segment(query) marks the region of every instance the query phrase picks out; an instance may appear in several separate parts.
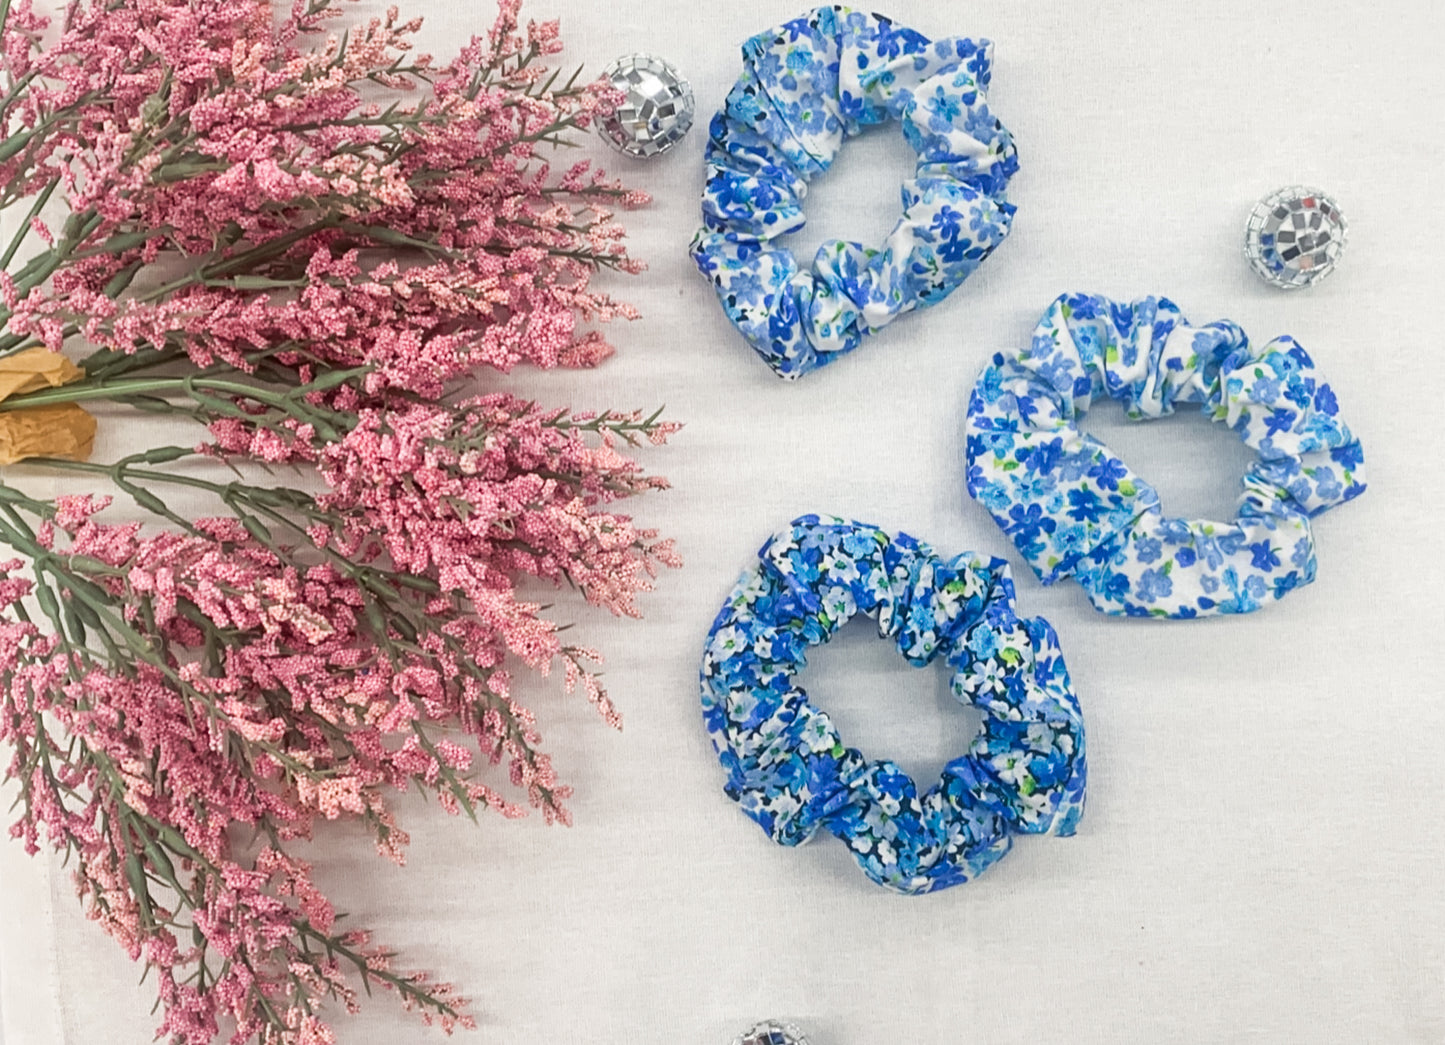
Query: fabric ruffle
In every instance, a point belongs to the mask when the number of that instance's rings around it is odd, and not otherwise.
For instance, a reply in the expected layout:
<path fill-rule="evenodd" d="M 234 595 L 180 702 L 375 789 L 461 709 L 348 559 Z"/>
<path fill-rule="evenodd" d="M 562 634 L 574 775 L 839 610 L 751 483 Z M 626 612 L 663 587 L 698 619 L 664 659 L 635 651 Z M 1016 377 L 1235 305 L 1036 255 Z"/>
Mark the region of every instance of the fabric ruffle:
<path fill-rule="evenodd" d="M 1054 631 L 1043 618 L 1019 619 L 1007 562 L 967 554 L 945 561 L 916 539 L 833 517 L 810 515 L 798 519 L 762 546 L 759 565 L 745 574 L 711 627 L 701 669 L 703 717 L 728 778 L 725 791 L 781 845 L 798 845 L 823 827 L 845 841 L 869 879 L 900 893 L 923 893 L 971 880 L 1006 853 L 1013 833 L 1072 835 L 1083 808 L 1086 771 L 1082 717 Z M 792 677 L 806 666 L 808 648 L 826 642 L 857 612 L 876 618 L 880 637 L 892 639 L 907 663 L 919 668 L 941 658 L 953 671 L 953 695 L 983 711 L 983 728 L 967 753 L 946 765 L 940 782 L 921 794 L 913 780 L 891 761 L 870 761 L 844 744 L 827 714 L 813 707 Z"/>
<path fill-rule="evenodd" d="M 778 375 L 792 379 L 837 359 L 904 312 L 938 302 L 959 286 L 1008 234 L 1015 207 L 1005 199 L 1005 187 L 1018 167 L 1012 138 L 985 101 L 992 67 L 992 43 L 956 37 L 932 41 L 883 17 L 827 6 L 752 38 L 743 48 L 745 71 L 711 125 L 703 208 L 704 225 L 690 248 L 700 270 L 712 280 L 729 319 Z M 802 206 L 808 180 L 828 170 L 846 139 L 889 119 L 897 120 L 919 158 L 915 177 L 902 185 L 903 215 L 880 250 L 838 240 L 820 246 L 810 272 L 802 272 L 792 253 L 771 243 L 804 227 Z"/>
<path fill-rule="evenodd" d="M 1292 338 L 1280 337 L 1255 350 L 1239 327 L 1227 320 L 1193 328 L 1168 299 L 1149 297 L 1127 305 L 1092 295 L 1065 295 L 1054 302 L 1037 327 L 1030 348 L 1015 356 L 998 355 L 982 373 L 969 400 L 967 423 L 967 488 L 986 507 L 1045 585 L 1074 575 L 1099 610 L 1111 614 L 1179 618 L 1252 611 L 1315 579 L 1316 555 L 1310 519 L 1364 492 L 1364 451 L 1341 417 L 1334 392 L 1318 373 L 1309 355 Z M 1198 404 L 1206 416 L 1229 425 L 1260 457 L 1245 474 L 1237 518 L 1231 523 L 1166 518 L 1155 489 L 1078 424 L 1095 398 L 1104 394 L 1121 401 L 1130 420 L 1147 420 L 1171 414 L 1177 404 Z"/>

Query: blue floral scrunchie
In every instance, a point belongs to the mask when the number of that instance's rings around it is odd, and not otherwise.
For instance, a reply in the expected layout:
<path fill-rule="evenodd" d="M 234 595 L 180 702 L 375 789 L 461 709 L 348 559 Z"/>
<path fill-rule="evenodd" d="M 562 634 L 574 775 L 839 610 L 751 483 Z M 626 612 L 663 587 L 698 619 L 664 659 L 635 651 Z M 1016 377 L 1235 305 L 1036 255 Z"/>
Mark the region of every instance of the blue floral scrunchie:
<path fill-rule="evenodd" d="M 992 114 L 985 99 L 992 67 L 992 43 L 961 38 L 932 41 L 883 17 L 827 6 L 752 38 L 743 47 L 745 70 L 711 125 L 702 227 L 690 249 L 701 272 L 711 278 L 729 319 L 779 376 L 792 379 L 834 360 L 903 312 L 938 302 L 956 288 L 1007 237 L 1015 207 L 1005 199 L 1005 187 L 1018 167 L 1012 136 Z M 903 216 L 879 251 L 844 241 L 827 242 L 818 251 L 811 272 L 801 272 L 792 252 L 770 244 L 806 223 L 801 204 L 809 180 L 829 168 L 846 139 L 889 119 L 897 119 L 919 158 L 915 177 L 902 185 Z"/>
<path fill-rule="evenodd" d="M 1014 611 L 1014 590 L 1006 561 L 965 554 L 944 562 L 922 541 L 841 519 L 808 515 L 764 544 L 758 566 L 745 573 L 711 628 L 700 672 L 704 721 L 727 775 L 726 792 L 781 845 L 796 846 L 824 827 L 846 842 L 868 878 L 896 892 L 917 894 L 959 884 L 978 876 L 1008 850 L 1013 833 L 1073 834 L 1083 808 L 1086 775 L 1082 718 L 1053 629 L 1043 618 L 1020 619 Z M 983 710 L 983 729 L 968 753 L 948 763 L 939 782 L 923 794 L 893 761 L 870 761 L 844 745 L 827 714 L 811 706 L 791 677 L 806 665 L 807 648 L 827 642 L 856 612 L 876 617 L 880 636 L 894 639 L 906 662 L 919 668 L 941 657 L 953 670 L 954 696 Z"/>
<path fill-rule="evenodd" d="M 1363 448 L 1339 416 L 1337 398 L 1302 347 L 1286 336 L 1254 349 L 1240 328 L 1227 320 L 1192 328 L 1170 300 L 1151 297 L 1127 305 L 1092 295 L 1066 295 L 1055 301 L 1037 327 L 1031 347 L 1014 357 L 997 356 L 981 375 L 970 398 L 967 421 L 967 490 L 992 513 L 1044 584 L 1074 575 L 1099 610 L 1111 614 L 1179 618 L 1252 611 L 1315 579 L 1316 559 L 1310 519 L 1363 493 Z M 1171 414 L 1178 403 L 1198 403 L 1209 418 L 1226 423 L 1260 456 L 1245 474 L 1236 521 L 1223 523 L 1163 517 L 1157 492 L 1098 441 L 1077 427 L 1093 400 L 1104 393 L 1122 402 L 1133 421 Z"/>

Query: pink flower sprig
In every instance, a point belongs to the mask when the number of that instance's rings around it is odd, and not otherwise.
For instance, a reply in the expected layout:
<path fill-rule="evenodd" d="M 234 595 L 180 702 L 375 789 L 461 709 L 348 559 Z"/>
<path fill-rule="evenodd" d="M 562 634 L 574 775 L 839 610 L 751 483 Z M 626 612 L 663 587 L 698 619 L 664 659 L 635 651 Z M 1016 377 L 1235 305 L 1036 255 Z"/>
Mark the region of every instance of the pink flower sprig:
<path fill-rule="evenodd" d="M 650 489 L 666 488 L 665 479 L 644 475 L 635 462 L 619 454 L 609 439 L 591 446 L 574 430 L 556 425 L 560 416 L 505 395 L 465 401 L 458 409 L 423 405 L 388 413 L 366 411 L 346 438 L 325 448 L 320 464 L 329 488 L 318 504 L 342 517 L 342 525 L 326 537 L 348 556 L 365 562 L 384 557 L 404 572 L 441 578 L 444 587 L 463 591 L 474 606 L 487 604 L 501 592 L 508 603 L 515 598 L 508 577 L 523 573 L 554 580 L 566 577 L 592 601 L 620 615 L 637 616 L 633 595 L 650 589 L 657 565 L 678 565 L 671 541 L 655 541 L 655 531 L 635 529 L 629 518 L 596 507 Z M 646 431 L 660 443 L 675 426 L 653 419 Z"/>
<path fill-rule="evenodd" d="M 164 1033 L 189 1044 L 211 1041 L 223 1016 L 237 1020 L 238 1037 L 293 1042 L 323 994 L 352 1004 L 345 968 L 395 990 L 446 1027 L 469 1019 L 450 991 L 379 967 L 356 934 L 331 935 L 330 906 L 284 847 L 322 818 L 362 821 L 382 853 L 400 861 L 406 840 L 388 807 L 387 794 L 415 785 L 437 793 L 446 809 L 519 811 L 470 775 L 476 753 L 511 762 L 510 780 L 550 817 L 564 817 L 566 791 L 540 752 L 531 715 L 511 699 L 503 659 L 508 646 L 533 663 L 561 659 L 568 688 L 581 684 L 611 722 L 617 714 L 582 662 L 591 652 L 560 646 L 555 627 L 515 600 L 479 606 L 463 587 L 447 598 L 435 570 L 390 566 L 390 555 L 349 555 L 317 527 L 346 531 L 344 494 L 326 503 L 292 490 L 214 483 L 155 468 L 180 452 L 151 451 L 148 463 L 66 466 L 108 472 L 132 495 L 169 484 L 208 487 L 231 506 L 234 517 L 187 524 L 189 533 L 144 536 L 139 525 L 106 526 L 93 519 L 106 500 L 80 496 L 42 503 L 0 484 L 0 537 L 33 562 L 37 580 L 0 579 L 0 739 L 16 752 L 6 774 L 21 783 L 24 814 L 14 829 L 33 851 L 43 841 L 78 858 L 77 883 L 90 913 L 136 957 L 159 967 Z M 554 467 L 558 484 L 606 501 L 654 485 L 610 446 L 614 440 L 663 442 L 674 426 L 635 414 L 569 417 L 503 396 L 474 403 L 463 421 L 423 442 L 459 475 L 504 477 L 507 457 L 531 453 Z M 249 862 L 235 855 L 226 828 L 233 823 L 251 826 L 268 846 Z M 286 520 L 319 540 L 297 548 L 280 545 L 275 534 Z M 34 594 L 52 629 L 42 634 L 20 600 Z M 483 486 L 453 492 L 456 501 L 485 498 Z M 607 440 L 589 448 L 589 432 Z"/>
<path fill-rule="evenodd" d="M 340 12 L 330 0 L 295 7 L 273 26 L 269 11 L 250 3 L 80 5 L 72 11 L 58 45 L 39 51 L 40 20 L 22 0 L 4 31 L 5 66 L 17 85 L 14 101 L 0 104 L 10 137 L 0 149 L 0 181 L 22 197 L 60 191 L 72 214 L 50 246 L 0 283 L 7 328 L 0 351 L 38 342 L 55 347 L 75 332 L 108 354 L 126 356 L 144 348 L 185 352 L 203 368 L 218 360 L 249 370 L 260 352 L 276 366 L 373 366 L 370 389 L 398 388 L 433 396 L 442 383 L 480 365 L 592 366 L 612 350 L 600 334 L 577 323 L 636 315 L 630 308 L 588 288 L 598 265 L 636 272 L 608 206 L 646 202 L 581 161 L 557 178 L 532 160 L 537 148 L 587 126 L 616 99 L 603 83 L 555 83 L 539 59 L 560 47 L 555 22 L 518 30 L 516 2 L 505 2 L 493 31 L 444 68 L 408 55 L 418 22 L 401 22 L 395 11 L 307 53 L 294 44 Z M 418 79 L 431 82 L 426 99 L 407 100 Z M 156 279 L 149 273 L 175 270 L 178 258 L 187 262 L 182 276 Z M 421 265 L 386 260 L 400 251 Z"/>
<path fill-rule="evenodd" d="M 438 658 L 368 633 L 358 586 L 324 564 L 299 573 L 252 539 L 235 519 L 199 522 L 196 536 L 141 536 L 137 525 L 105 526 L 90 518 L 104 503 L 87 497 L 37 502 L 6 488 L 0 503 L 0 538 L 28 555 L 36 580 L 11 577 L 20 561 L 6 564 L 0 583 L 0 740 L 14 751 L 6 775 L 19 783 L 23 815 L 11 829 L 33 853 L 43 842 L 76 860 L 76 882 L 88 912 L 136 958 L 157 969 L 165 1015 L 159 1033 L 189 1045 L 211 1042 L 224 1018 L 236 1022 L 232 1042 L 329 1040 L 316 1012 L 326 996 L 354 1004 L 346 973 L 393 991 L 444 1026 L 471 1025 L 463 1004 L 447 986 L 395 971 L 364 934 L 338 931 L 331 904 L 312 883 L 307 865 L 285 854 L 284 843 L 306 835 L 317 818 L 365 822 L 380 851 L 400 861 L 406 839 L 387 806 L 386 793 L 413 785 L 438 793 L 448 809 L 517 811 L 489 788 L 467 778 L 474 750 L 449 734 L 505 744 L 505 681 L 490 686 L 439 677 Z M 236 852 L 227 829 L 246 824 L 264 841 L 249 859 Z M 41 631 L 21 601 L 32 595 L 51 628 Z M 551 773 L 542 755 L 535 770 Z"/>
<path fill-rule="evenodd" d="M 561 644 L 557 625 L 540 617 L 540 608 L 518 598 L 514 578 L 521 574 L 572 583 L 592 602 L 618 615 L 637 616 L 635 595 L 650 590 L 659 566 L 680 566 L 673 544 L 603 506 L 649 490 L 668 486 L 617 450 L 617 443 L 662 445 L 679 426 L 654 414 L 569 415 L 506 395 L 493 395 L 449 407 L 414 406 L 399 414 L 367 412 L 341 441 L 305 447 L 330 489 L 316 497 L 299 490 L 206 480 L 149 466 L 165 466 L 193 451 L 162 446 L 111 465 L 56 460 L 41 462 L 51 467 L 106 476 L 139 504 L 182 529 L 192 525 L 166 508 L 153 489 L 179 484 L 211 493 L 275 553 L 294 557 L 283 541 L 308 543 L 344 572 L 381 569 L 384 582 L 431 596 L 445 595 L 485 624 L 496 641 L 496 655 L 505 651 L 544 671 L 560 656 L 577 669 L 587 658 Z M 237 420 L 211 426 L 217 441 L 198 452 L 264 457 L 270 430 Z M 605 710 L 612 705 L 585 671 L 586 689 Z M 284 460 L 299 459 L 292 442 Z"/>
<path fill-rule="evenodd" d="M 497 392 L 480 379 L 520 365 L 591 367 L 613 351 L 595 325 L 637 314 L 591 284 L 598 268 L 638 272 L 613 211 L 647 201 L 583 162 L 555 170 L 541 159 L 618 103 L 610 86 L 560 77 L 547 63 L 562 47 L 556 22 L 520 24 L 518 0 L 502 0 L 496 25 L 444 66 L 411 51 L 418 25 L 394 11 L 342 34 L 326 34 L 341 0 L 303 0 L 278 13 L 258 0 L 75 0 L 51 44 L 30 0 L 0 0 L 0 208 L 28 208 L 0 257 L 0 354 L 86 344 L 81 380 L 0 401 L 0 424 L 96 400 L 195 420 L 200 445 L 155 447 L 113 463 L 41 461 L 110 482 L 148 523 L 102 523 L 103 497 L 37 499 L 0 482 L 0 538 L 23 557 L 0 571 L 0 734 L 22 802 L 12 835 L 70 856 L 86 911 L 155 975 L 169 1041 L 318 1045 L 335 1041 L 322 1009 L 380 985 L 444 1030 L 472 1024 L 453 988 L 403 970 L 361 930 L 345 931 L 293 847 L 321 820 L 354 822 L 383 854 L 400 862 L 408 840 L 390 808 L 396 792 L 416 786 L 452 813 L 520 815 L 528 805 L 565 824 L 568 796 L 510 684 L 516 662 L 583 692 L 611 725 L 621 718 L 596 674 L 597 651 L 563 643 L 562 625 L 518 589 L 526 576 L 573 586 L 592 604 L 629 617 L 661 568 L 679 565 L 672 543 L 617 511 L 619 500 L 667 486 L 622 450 L 666 441 L 678 426 L 654 414 L 571 414 Z M 219 517 L 194 521 L 166 503 L 177 486 L 213 499 Z M 249 482 L 257 466 L 311 476 L 297 487 Z M 237 477 L 214 480 L 178 461 L 224 460 Z M 247 826 L 255 843 L 238 845 L 230 826 Z M 53 225 L 41 217 L 59 203 L 69 214 Z M 509 784 L 483 782 L 499 763 Z"/>
<path fill-rule="evenodd" d="M 414 785 L 435 793 L 452 813 L 494 808 L 511 817 L 521 811 L 474 777 L 476 764 L 505 761 L 509 779 L 547 819 L 568 821 L 566 788 L 541 750 L 533 717 L 510 694 L 509 654 L 542 671 L 560 662 L 566 689 L 581 688 L 611 725 L 621 718 L 588 663 L 596 652 L 562 644 L 557 624 L 515 594 L 515 574 L 572 579 L 591 600 L 618 613 L 634 613 L 633 595 L 648 588 L 655 564 L 676 565 L 671 545 L 599 506 L 664 484 L 618 452 L 619 444 L 663 443 L 677 425 L 637 414 L 570 415 L 505 396 L 489 396 L 447 412 L 418 406 L 401 417 L 367 416 L 340 442 L 322 445 L 333 488 L 317 498 L 296 489 L 209 480 L 165 467 L 193 451 L 161 447 L 111 465 L 55 461 L 53 467 L 104 475 L 139 504 L 167 512 L 157 492 L 179 485 L 212 494 L 231 515 L 195 523 L 170 515 L 183 532 L 145 536 L 138 525 L 105 526 L 93 518 L 106 501 L 86 496 L 42 503 L 0 483 L 0 538 L 32 561 L 50 637 L 21 617 L 28 582 L 0 581 L 18 618 L 0 622 L 0 633 L 21 636 L 13 661 L 0 651 L 0 681 L 7 694 L 0 739 L 17 751 L 8 773 L 30 798 L 17 828 L 32 849 L 41 840 L 82 857 L 78 886 L 95 916 L 140 959 L 160 966 L 166 1032 L 188 1043 L 212 1040 L 215 1019 L 228 1013 L 243 1024 L 312 1007 L 291 998 L 284 1010 L 270 1000 L 260 968 L 294 964 L 292 951 L 244 966 L 262 993 L 236 997 L 198 965 L 183 976 L 176 967 L 204 960 L 215 926 L 208 903 L 225 903 L 228 919 L 258 906 L 223 889 L 207 891 L 204 867 L 257 870 L 231 852 L 226 824 L 250 824 L 281 860 L 288 841 L 307 835 L 318 817 L 364 823 L 379 851 L 400 861 L 406 841 L 386 796 Z M 106 816 L 98 766 L 130 767 L 122 802 L 155 831 L 86 855 L 79 825 L 57 817 L 83 778 L 92 789 L 82 816 Z M 184 901 L 203 944 L 199 956 L 141 930 L 175 922 L 183 911 L 133 915 L 147 896 L 119 894 L 114 869 L 136 859 Z M 451 994 L 405 977 L 390 985 L 448 1026 L 467 1017 Z M 69 791 L 41 780 L 30 770 L 37 744 L 58 749 L 73 738 L 84 764 L 64 773 Z M 315 924 L 273 904 L 264 909 L 293 920 L 284 947 L 305 947 Z M 307 981 L 348 1002 L 340 965 L 318 969 Z M 185 890 L 166 880 L 168 866 L 203 869 Z M 216 881 L 276 882 L 215 871 Z"/>
<path fill-rule="evenodd" d="M 289 487 L 260 486 L 236 479 L 216 481 L 166 467 L 197 452 L 246 454 L 251 446 L 158 447 L 109 465 L 57 460 L 39 462 L 49 467 L 105 477 L 139 506 L 160 516 L 194 540 L 209 538 L 219 523 L 192 523 L 164 506 L 163 491 L 178 486 L 207 493 L 229 512 L 229 521 L 275 561 L 301 574 L 322 565 L 348 584 L 381 652 L 415 657 L 420 649 L 456 662 L 442 674 L 459 673 L 463 684 L 506 695 L 507 673 L 495 669 L 509 654 L 545 673 L 561 662 L 568 691 L 580 684 L 611 725 L 621 719 L 588 664 L 596 652 L 562 643 L 560 626 L 517 593 L 516 578 L 522 574 L 575 585 L 589 601 L 618 615 L 637 616 L 636 595 L 649 590 L 659 567 L 680 565 L 672 543 L 604 506 L 667 484 L 618 451 L 618 444 L 663 444 L 679 427 L 652 414 L 569 415 L 506 395 L 492 395 L 445 408 L 416 405 L 400 415 L 366 414 L 344 439 L 321 447 L 320 469 L 330 488 L 319 496 Z M 512 779 L 548 819 L 569 819 L 549 768 L 538 751 L 530 713 L 511 702 L 477 712 L 500 711 L 507 731 L 487 741 L 492 760 L 509 759 Z M 238 423 L 233 431 L 245 442 L 258 433 Z M 0 483 L 0 501 L 22 495 Z"/>

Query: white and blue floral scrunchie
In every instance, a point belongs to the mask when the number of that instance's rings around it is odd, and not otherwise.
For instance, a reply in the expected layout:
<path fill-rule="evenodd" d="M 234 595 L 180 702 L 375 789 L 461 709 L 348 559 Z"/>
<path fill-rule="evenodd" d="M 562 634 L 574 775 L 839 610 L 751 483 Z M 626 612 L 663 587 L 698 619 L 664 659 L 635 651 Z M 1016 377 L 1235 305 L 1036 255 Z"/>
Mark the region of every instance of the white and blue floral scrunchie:
<path fill-rule="evenodd" d="M 915 895 L 962 883 L 979 875 L 1007 851 L 1014 833 L 1073 834 L 1083 809 L 1086 773 L 1082 717 L 1054 631 L 1043 618 L 1020 619 L 1015 612 L 1013 586 L 1006 561 L 965 554 L 946 561 L 909 535 L 891 536 L 875 527 L 812 514 L 798 519 L 762 546 L 759 565 L 745 573 L 711 627 L 701 669 L 703 718 L 727 775 L 726 792 L 781 845 L 796 846 L 824 828 L 844 840 L 869 879 L 892 890 Z M 893 639 L 907 663 L 920 668 L 941 657 L 953 671 L 952 693 L 983 712 L 983 727 L 968 753 L 948 763 L 939 782 L 921 795 L 912 779 L 891 761 L 869 761 L 842 742 L 828 715 L 812 706 L 792 676 L 806 666 L 808 648 L 825 643 L 857 612 L 876 618 L 880 637 Z"/>
<path fill-rule="evenodd" d="M 1336 397 L 1302 347 L 1286 336 L 1254 349 L 1240 327 L 1226 321 L 1191 327 L 1172 302 L 1152 296 L 1127 305 L 1092 295 L 1065 295 L 1054 302 L 1036 329 L 1031 347 L 1018 355 L 996 357 L 982 373 L 969 400 L 967 423 L 967 488 L 989 510 L 1045 585 L 1074 575 L 1098 610 L 1114 615 L 1183 618 L 1253 611 L 1314 579 L 1317 565 L 1310 518 L 1357 496 L 1365 490 L 1362 447 L 1340 416 Z M 1122 401 L 1134 421 L 1172 414 L 1176 404 L 1198 404 L 1209 418 L 1226 423 L 1259 455 L 1244 477 L 1237 518 L 1231 523 L 1164 518 L 1157 492 L 1103 445 L 1077 426 L 1094 399 L 1103 394 Z"/>
<path fill-rule="evenodd" d="M 952 37 L 935 41 L 880 16 L 826 6 L 754 37 L 743 48 L 745 71 L 711 124 L 702 228 L 690 248 L 700 271 L 711 279 L 729 319 L 779 376 L 792 379 L 835 360 L 903 312 L 938 302 L 958 286 L 1007 236 L 1015 207 L 1006 201 L 1005 188 L 1018 166 L 1012 137 L 991 112 L 985 98 L 992 67 L 992 43 Z M 772 243 L 806 223 L 801 206 L 809 180 L 829 169 L 845 140 L 889 119 L 896 119 L 919 158 L 915 177 L 902 185 L 903 215 L 881 249 L 836 240 L 819 247 L 811 272 L 802 272 L 792 253 Z"/>

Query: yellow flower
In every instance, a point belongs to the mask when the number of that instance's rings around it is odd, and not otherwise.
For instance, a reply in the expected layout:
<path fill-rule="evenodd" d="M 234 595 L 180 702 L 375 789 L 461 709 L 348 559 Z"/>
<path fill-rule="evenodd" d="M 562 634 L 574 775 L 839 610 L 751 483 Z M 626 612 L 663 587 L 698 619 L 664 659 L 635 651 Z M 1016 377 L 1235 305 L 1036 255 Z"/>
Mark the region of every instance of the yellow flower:
<path fill-rule="evenodd" d="M 0 465 L 12 464 L 29 457 L 52 457 L 85 461 L 91 455 L 97 425 L 95 418 L 77 405 L 68 403 L 0 413 Z"/>
<path fill-rule="evenodd" d="M 14 395 L 38 390 L 47 387 L 58 387 L 72 382 L 84 376 L 84 372 L 63 355 L 42 347 L 34 347 L 6 357 L 0 357 L 0 401 Z"/>
<path fill-rule="evenodd" d="M 96 428 L 96 420 L 79 406 L 67 403 L 33 407 L 0 413 L 0 465 L 12 464 L 25 458 L 41 456 L 85 460 L 91 454 Z M 84 377 L 84 372 L 61 354 L 42 347 L 34 347 L 0 359 L 0 400 L 50 387 L 59 387 Z"/>

